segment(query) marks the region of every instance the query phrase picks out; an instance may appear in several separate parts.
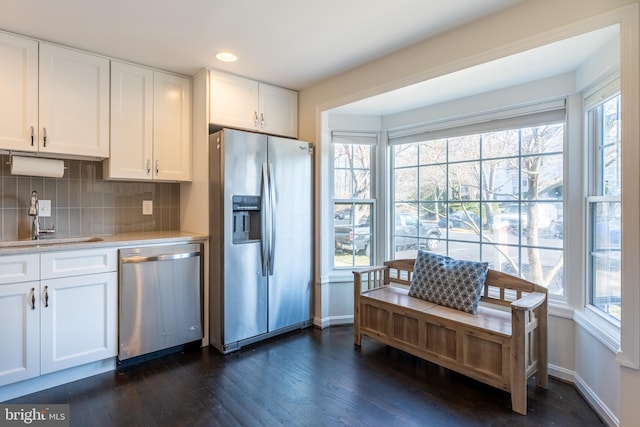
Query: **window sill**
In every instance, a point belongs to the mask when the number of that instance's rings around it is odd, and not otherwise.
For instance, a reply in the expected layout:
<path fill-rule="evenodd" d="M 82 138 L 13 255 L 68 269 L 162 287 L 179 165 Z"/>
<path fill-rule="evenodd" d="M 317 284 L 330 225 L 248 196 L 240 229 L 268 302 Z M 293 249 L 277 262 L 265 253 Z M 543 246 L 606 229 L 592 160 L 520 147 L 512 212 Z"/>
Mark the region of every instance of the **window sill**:
<path fill-rule="evenodd" d="M 337 270 L 333 270 L 329 273 L 328 278 L 329 283 L 337 283 L 348 282 L 353 283 L 353 275 L 352 271 L 359 267 L 354 267 L 353 269 Z"/>
<path fill-rule="evenodd" d="M 605 319 L 600 315 L 594 312 L 594 310 L 586 306 L 583 310 L 576 310 L 574 313 L 574 321 L 614 353 L 617 355 L 620 350 L 620 328 Z"/>

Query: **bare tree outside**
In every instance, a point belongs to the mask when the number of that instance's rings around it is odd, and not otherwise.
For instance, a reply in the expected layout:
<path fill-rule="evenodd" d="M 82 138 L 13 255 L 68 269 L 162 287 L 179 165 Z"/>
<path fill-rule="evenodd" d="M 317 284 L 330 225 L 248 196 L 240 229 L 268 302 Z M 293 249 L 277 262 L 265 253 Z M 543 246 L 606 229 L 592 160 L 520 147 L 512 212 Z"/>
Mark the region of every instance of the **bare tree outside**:
<path fill-rule="evenodd" d="M 403 209 L 414 208 L 421 219 L 436 219 L 447 232 L 448 245 L 440 247 L 440 252 L 449 252 L 450 256 L 490 257 L 497 263 L 494 267 L 525 277 L 529 280 L 548 287 L 553 292 L 562 293 L 562 213 L 563 123 L 455 137 L 394 146 L 394 207 Z M 479 245 L 485 247 L 480 251 L 473 248 Z"/>
<path fill-rule="evenodd" d="M 345 267 L 371 265 L 371 250 L 374 240 L 372 218 L 372 190 L 371 185 L 372 173 L 371 166 L 373 146 L 365 144 L 334 144 L 334 233 L 335 243 L 334 266 Z"/>

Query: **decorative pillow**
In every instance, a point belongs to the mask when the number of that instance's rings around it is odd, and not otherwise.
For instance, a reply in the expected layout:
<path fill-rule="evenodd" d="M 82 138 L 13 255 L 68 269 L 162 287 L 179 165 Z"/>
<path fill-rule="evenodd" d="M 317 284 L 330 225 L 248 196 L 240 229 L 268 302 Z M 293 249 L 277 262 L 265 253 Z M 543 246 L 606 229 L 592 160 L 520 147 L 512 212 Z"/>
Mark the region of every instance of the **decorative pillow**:
<path fill-rule="evenodd" d="M 454 259 L 449 257 L 425 251 L 419 250 L 414 266 L 414 270 L 408 295 L 473 314 L 477 313 L 478 304 L 486 278 L 488 269 L 488 263 Z"/>

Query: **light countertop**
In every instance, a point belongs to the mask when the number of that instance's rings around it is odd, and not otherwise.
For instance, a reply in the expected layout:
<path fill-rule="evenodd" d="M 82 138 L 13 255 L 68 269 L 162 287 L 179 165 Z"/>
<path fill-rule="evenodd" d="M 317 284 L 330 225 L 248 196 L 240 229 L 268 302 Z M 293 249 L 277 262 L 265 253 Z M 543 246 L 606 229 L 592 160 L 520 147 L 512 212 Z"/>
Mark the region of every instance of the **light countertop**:
<path fill-rule="evenodd" d="M 168 231 L 166 232 L 146 232 L 126 233 L 103 236 L 93 236 L 62 238 L 55 238 L 36 240 L 0 241 L 0 255 L 6 255 L 26 253 L 86 249 L 105 247 L 126 247 L 163 244 L 197 242 L 203 242 L 207 240 L 208 236 L 200 234 L 178 231 Z"/>

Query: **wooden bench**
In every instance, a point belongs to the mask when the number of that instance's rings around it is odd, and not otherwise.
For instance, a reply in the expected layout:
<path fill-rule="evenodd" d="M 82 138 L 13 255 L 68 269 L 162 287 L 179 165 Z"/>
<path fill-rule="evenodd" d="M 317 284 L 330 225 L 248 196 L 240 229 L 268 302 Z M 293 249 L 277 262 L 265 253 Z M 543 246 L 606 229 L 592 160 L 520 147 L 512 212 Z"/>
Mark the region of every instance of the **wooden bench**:
<path fill-rule="evenodd" d="M 530 282 L 489 268 L 477 314 L 471 314 L 425 301 L 408 295 L 415 259 L 386 261 L 383 266 L 354 271 L 354 343 L 360 347 L 363 335 L 510 393 L 513 411 L 523 414 L 527 412 L 527 379 L 535 373 L 537 385 L 546 389 L 548 385 L 547 344 L 547 290 Z"/>

